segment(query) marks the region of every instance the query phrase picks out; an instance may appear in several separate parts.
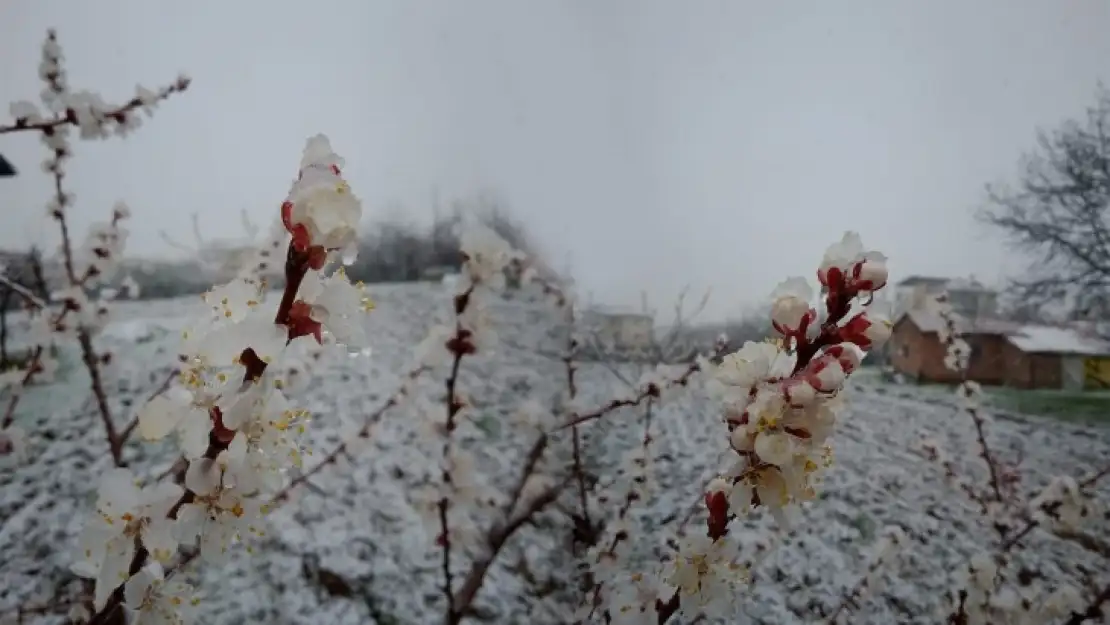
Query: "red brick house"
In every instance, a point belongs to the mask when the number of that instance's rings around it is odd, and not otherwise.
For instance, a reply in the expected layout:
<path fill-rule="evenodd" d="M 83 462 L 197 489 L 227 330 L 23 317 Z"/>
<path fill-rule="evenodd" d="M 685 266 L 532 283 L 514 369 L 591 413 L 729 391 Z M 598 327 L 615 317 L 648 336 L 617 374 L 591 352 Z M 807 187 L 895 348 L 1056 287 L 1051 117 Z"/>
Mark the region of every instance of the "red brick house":
<path fill-rule="evenodd" d="M 1021 388 L 1088 389 L 1110 387 L 1110 342 L 1088 335 L 1074 328 L 1021 324 L 995 319 L 969 320 L 956 316 L 957 329 L 972 348 L 968 377 L 982 384 L 1011 386 Z M 936 332 L 944 326 L 941 317 L 929 308 L 916 308 L 903 313 L 895 323 L 889 343 L 889 357 L 891 366 L 900 373 L 921 382 L 953 383 L 960 380 L 962 374 L 948 370 L 944 364 L 946 349 Z"/>
<path fill-rule="evenodd" d="M 943 327 L 943 321 L 939 314 L 927 309 L 913 309 L 902 314 L 895 323 L 888 348 L 890 363 L 896 371 L 922 382 L 957 382 L 962 375 L 945 367 L 946 346 L 939 339 L 938 333 Z M 971 347 L 972 353 L 969 365 L 969 377 L 985 384 L 1003 384 L 1006 379 L 1006 361 L 1010 353 L 1011 345 L 1007 339 L 1008 334 L 1016 330 L 1018 326 L 1008 322 L 992 319 L 969 322 L 957 316 L 957 328 Z"/>

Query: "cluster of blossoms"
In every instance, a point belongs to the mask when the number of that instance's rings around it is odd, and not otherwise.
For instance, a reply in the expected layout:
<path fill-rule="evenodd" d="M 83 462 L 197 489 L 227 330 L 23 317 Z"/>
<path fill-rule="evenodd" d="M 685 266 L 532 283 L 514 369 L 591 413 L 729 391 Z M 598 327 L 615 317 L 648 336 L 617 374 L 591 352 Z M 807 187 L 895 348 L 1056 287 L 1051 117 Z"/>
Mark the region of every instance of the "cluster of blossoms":
<path fill-rule="evenodd" d="M 1025 502 L 1016 487 L 1022 482 L 1017 466 L 1004 463 L 990 447 L 986 433 L 988 418 L 982 407 L 983 391 L 979 384 L 969 378 L 971 347 L 964 337 L 964 320 L 957 315 L 944 293 L 929 303 L 942 320 L 938 339 L 946 346 L 945 364 L 948 369 L 962 376 L 955 390 L 962 410 L 967 414 L 974 428 L 975 443 L 986 472 L 986 487 L 980 486 L 959 474 L 955 464 L 935 440 L 925 439 L 921 445 L 926 457 L 942 466 L 946 478 L 977 504 L 989 524 L 999 535 L 1001 546 L 995 553 L 979 552 L 956 575 L 955 588 L 947 593 L 948 604 L 941 610 L 948 622 L 975 625 L 1003 622 L 1024 625 L 1039 625 L 1081 613 L 1086 605 L 1081 592 L 1070 584 L 1051 584 L 1024 569 L 1015 571 L 1007 552 L 1038 525 L 1057 530 L 1076 530 L 1083 521 L 1096 517 L 1094 504 L 1087 490 L 1102 474 L 1081 481 L 1066 476 L 1053 478 L 1036 497 Z"/>
<path fill-rule="evenodd" d="M 619 617 L 625 622 L 662 622 L 678 611 L 728 611 L 733 594 L 732 586 L 746 577 L 745 565 L 755 561 L 742 558 L 743 539 L 729 534 L 730 521 L 759 507 L 766 508 L 781 524 L 788 524 L 798 503 L 814 499 L 821 470 L 832 462 L 831 447 L 827 444 L 843 402 L 838 393 L 868 351 L 880 345 L 890 336 L 891 320 L 872 303 L 874 294 L 885 286 L 888 277 L 884 255 L 865 250 L 858 235 L 850 232 L 827 250 L 817 272 L 823 295 L 823 315 L 814 306 L 815 293 L 804 278 L 790 278 L 779 285 L 772 294 L 771 321 L 780 338 L 765 342 L 748 342 L 716 364 L 701 358 L 697 367 L 708 376 L 708 385 L 723 404 L 731 461 L 708 486 L 704 497 L 708 515 L 706 531 L 685 536 L 660 575 L 633 575 L 633 588 L 604 591 L 601 599 L 607 619 Z"/>
<path fill-rule="evenodd" d="M 14 422 L 14 413 L 22 388 L 51 377 L 58 365 L 52 357 L 59 340 L 73 337 L 80 344 L 82 360 L 89 372 L 111 452 L 117 465 L 122 463 L 123 432 L 116 431 L 104 392 L 105 367 L 112 362 L 111 353 L 97 351 L 92 341 L 108 320 L 108 301 L 119 293 L 107 284 L 116 272 L 128 234 L 125 223 L 131 212 L 121 202 L 115 206 L 109 220 L 91 226 L 82 245 L 75 245 L 70 238 L 68 211 L 74 203 L 74 195 L 64 190 L 67 162 L 73 155 L 70 132 L 75 128 L 80 139 L 101 139 L 116 135 L 124 136 L 141 124 L 141 112 L 151 114 L 160 101 L 189 87 L 189 78 L 179 77 L 173 84 L 156 91 L 138 87 L 135 96 L 122 105 L 108 105 L 95 93 L 71 90 L 63 63 L 64 57 L 54 31 L 49 31 L 42 48 L 38 74 L 44 85 L 40 98 L 42 105 L 27 101 L 18 101 L 9 106 L 13 124 L 0 126 L 0 134 L 15 132 L 37 132 L 49 153 L 41 168 L 54 179 L 55 194 L 46 205 L 46 214 L 59 225 L 60 241 L 57 255 L 64 270 L 64 286 L 51 293 L 48 302 L 29 301 L 34 309 L 30 325 L 30 356 L 23 371 L 0 374 L 0 388 L 8 386 L 12 394 L 0 425 L 0 457 L 21 459 L 25 454 L 25 435 Z"/>
<path fill-rule="evenodd" d="M 463 262 L 461 275 L 452 287 L 453 324 L 433 327 L 417 350 L 419 359 L 428 367 L 449 366 L 451 371 L 447 381 L 447 393 L 442 402 L 423 411 L 422 427 L 432 447 L 429 451 L 438 461 L 425 486 L 414 489 L 411 494 L 413 504 L 435 536 L 435 543 L 443 552 L 447 601 L 452 602 L 451 553 L 479 540 L 482 532 L 481 523 L 489 509 L 505 503 L 505 494 L 493 487 L 478 470 L 478 460 L 473 451 L 459 443 L 481 437 L 476 411 L 459 381 L 459 369 L 464 358 L 489 349 L 496 341 L 488 310 L 489 295 L 505 287 L 505 273 L 510 264 L 521 259 L 521 255 L 494 231 L 481 224 L 467 222 L 460 225 L 460 248 Z M 531 408 L 521 413 L 519 421 L 531 429 L 539 422 L 540 409 Z"/>
<path fill-rule="evenodd" d="M 948 621 L 972 625 L 986 625 L 1003 622 L 1018 625 L 1040 625 L 1053 622 L 1082 612 L 1086 604 L 1081 593 L 1073 586 L 1067 584 L 1050 586 L 1020 579 L 1020 575 L 1010 573 L 1007 568 L 1008 562 L 1004 556 L 981 553 L 971 558 L 957 576 L 958 590 L 950 595 L 954 605 Z"/>
<path fill-rule="evenodd" d="M 803 278 L 789 278 L 772 293 L 772 322 L 782 339 L 760 343 L 749 342 L 711 369 L 712 384 L 724 404 L 724 418 L 735 459 L 723 476 L 712 483 L 706 496 L 711 534 L 724 536 L 729 519 L 762 505 L 782 522 L 787 523 L 792 504 L 813 499 L 821 468 L 831 463 L 831 448 L 826 444 L 843 403 L 838 395 L 848 377 L 859 365 L 867 351 L 880 345 L 890 336 L 890 319 L 869 307 L 873 294 L 885 286 L 888 274 L 883 254 L 865 251 L 857 234 L 847 232 L 842 241 L 828 248 L 817 274 L 824 294 L 825 314 L 821 320 L 812 304 L 814 292 Z"/>
<path fill-rule="evenodd" d="M 300 466 L 304 452 L 300 439 L 310 415 L 289 402 L 284 364 L 310 345 L 332 341 L 359 350 L 366 344 L 359 319 L 371 306 L 361 287 L 350 283 L 341 269 L 328 274 L 329 262 L 346 251 L 361 217 L 361 205 L 341 176 L 339 160 L 322 134 L 307 141 L 298 177 L 280 211 L 291 238 L 285 265 L 285 287 L 276 312 L 267 306 L 264 286 L 248 273 L 204 295 L 212 313 L 185 334 L 182 350 L 182 386 L 153 399 L 140 410 L 138 428 L 143 438 L 154 441 L 176 432 L 187 466 L 181 484 L 155 483 L 140 488 L 130 471 L 118 468 L 107 475 L 101 485 L 96 514 L 88 523 L 81 542 L 82 557 L 74 570 L 96 580 L 94 607 L 104 613 L 122 603 L 141 614 L 175 623 L 189 615 L 176 609 L 191 605 L 191 587 L 165 581 L 162 566 L 170 564 L 180 546 L 197 545 L 202 560 L 222 563 L 234 543 L 263 533 L 261 518 L 272 496 L 283 486 L 287 469 Z"/>

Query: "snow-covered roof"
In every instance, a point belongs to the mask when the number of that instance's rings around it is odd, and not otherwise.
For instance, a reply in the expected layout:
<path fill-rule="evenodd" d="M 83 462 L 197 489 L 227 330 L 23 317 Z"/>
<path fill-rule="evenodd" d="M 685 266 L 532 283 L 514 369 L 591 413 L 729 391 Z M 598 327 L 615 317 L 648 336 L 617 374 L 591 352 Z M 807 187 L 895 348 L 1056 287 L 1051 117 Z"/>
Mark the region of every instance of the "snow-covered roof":
<path fill-rule="evenodd" d="M 1094 355 L 1110 355 L 1110 343 L 1100 338 L 1085 335 L 1073 328 L 1037 325 L 1026 325 L 1007 337 L 1009 341 L 1024 352 L 1029 353 L 1044 353 Z"/>
<path fill-rule="evenodd" d="M 985 318 L 971 321 L 953 312 L 957 332 L 973 334 L 986 334 L 1005 335 L 1017 331 L 1021 325 L 1008 321 L 999 319 Z M 930 306 L 910 308 L 902 315 L 909 318 L 919 330 L 926 333 L 940 331 L 944 326 L 944 322 L 940 314 Z"/>

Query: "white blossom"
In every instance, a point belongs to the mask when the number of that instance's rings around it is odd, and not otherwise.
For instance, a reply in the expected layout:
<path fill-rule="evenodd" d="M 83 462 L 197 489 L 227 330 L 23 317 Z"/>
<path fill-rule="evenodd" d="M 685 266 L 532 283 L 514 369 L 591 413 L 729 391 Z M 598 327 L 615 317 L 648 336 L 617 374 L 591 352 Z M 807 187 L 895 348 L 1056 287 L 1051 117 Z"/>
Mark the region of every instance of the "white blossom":
<path fill-rule="evenodd" d="M 124 584 L 124 603 L 131 615 L 130 624 L 135 625 L 188 625 L 194 621 L 198 601 L 194 596 L 193 587 L 189 584 L 172 580 L 165 580 L 162 566 L 156 561 L 145 566 Z"/>
<path fill-rule="evenodd" d="M 328 249 L 342 249 L 350 245 L 356 238 L 358 226 L 362 216 L 362 205 L 338 171 L 344 162 L 332 150 L 328 138 L 321 134 L 308 139 L 304 150 L 299 179 L 294 182 L 287 199 L 288 210 L 287 227 L 304 226 L 308 238 L 306 243 Z"/>
<path fill-rule="evenodd" d="M 180 486 L 165 481 L 140 489 L 134 475 L 127 469 L 117 468 L 109 470 L 103 477 L 98 493 L 97 512 L 85 526 L 80 542 L 84 557 L 90 566 L 86 572 L 95 574 L 96 580 L 95 604 L 99 610 L 114 590 L 128 578 L 128 570 L 136 549 L 141 544 L 155 560 L 166 561 L 175 553 L 177 545 L 167 514 L 180 499 L 183 492 Z"/>
<path fill-rule="evenodd" d="M 813 291 L 806 279 L 799 277 L 791 277 L 779 284 L 772 293 L 771 320 L 779 328 L 785 330 L 797 330 L 802 324 L 804 320 L 811 320 L 816 314 L 812 313 L 810 303 L 813 297 Z"/>

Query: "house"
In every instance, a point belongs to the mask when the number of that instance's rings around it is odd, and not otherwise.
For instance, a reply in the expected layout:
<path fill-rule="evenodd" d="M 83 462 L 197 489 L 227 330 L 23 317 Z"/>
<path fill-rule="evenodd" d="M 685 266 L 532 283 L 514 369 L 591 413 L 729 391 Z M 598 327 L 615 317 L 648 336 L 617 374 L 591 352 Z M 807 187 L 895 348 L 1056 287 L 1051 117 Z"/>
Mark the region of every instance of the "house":
<path fill-rule="evenodd" d="M 1067 390 L 1089 390 L 1110 388 L 1110 342 L 1100 337 L 1084 332 L 1079 328 L 1038 325 L 1026 325 L 1006 337 L 1011 349 L 1008 359 L 1006 385 L 1022 388 L 1055 388 Z"/>
<path fill-rule="evenodd" d="M 646 313 L 603 307 L 594 307 L 583 311 L 581 317 L 583 326 L 590 337 L 590 341 L 598 351 L 623 353 L 628 352 L 649 351 L 654 345 L 654 318 Z"/>
<path fill-rule="evenodd" d="M 896 319 L 888 345 L 889 364 L 897 371 L 919 381 L 954 383 L 962 379 L 962 374 L 948 369 L 945 365 L 947 347 L 940 339 L 939 331 L 944 330 L 944 320 L 933 304 L 911 308 Z M 991 318 L 970 319 L 957 313 L 955 318 L 957 330 L 971 348 L 968 377 L 985 384 L 1003 384 L 1006 380 L 1006 359 L 1009 354 L 1007 337 L 1019 328 L 1019 324 Z"/>
<path fill-rule="evenodd" d="M 956 329 L 971 348 L 967 377 L 982 384 L 1010 386 L 1020 388 L 1048 388 L 1072 390 L 1110 388 L 1110 342 L 1075 327 L 1025 324 L 990 318 L 973 319 L 956 314 Z M 895 323 L 889 343 L 890 364 L 896 371 L 922 382 L 956 383 L 962 379 L 963 373 L 949 370 L 944 363 L 947 351 L 938 334 L 944 323 L 934 306 L 926 305 L 907 310 Z"/>
<path fill-rule="evenodd" d="M 920 307 L 926 302 L 945 292 L 954 311 L 969 318 L 994 317 L 997 313 L 997 292 L 987 287 L 973 277 L 952 279 L 948 278 L 912 275 L 895 284 L 896 309 L 901 312 Z"/>

